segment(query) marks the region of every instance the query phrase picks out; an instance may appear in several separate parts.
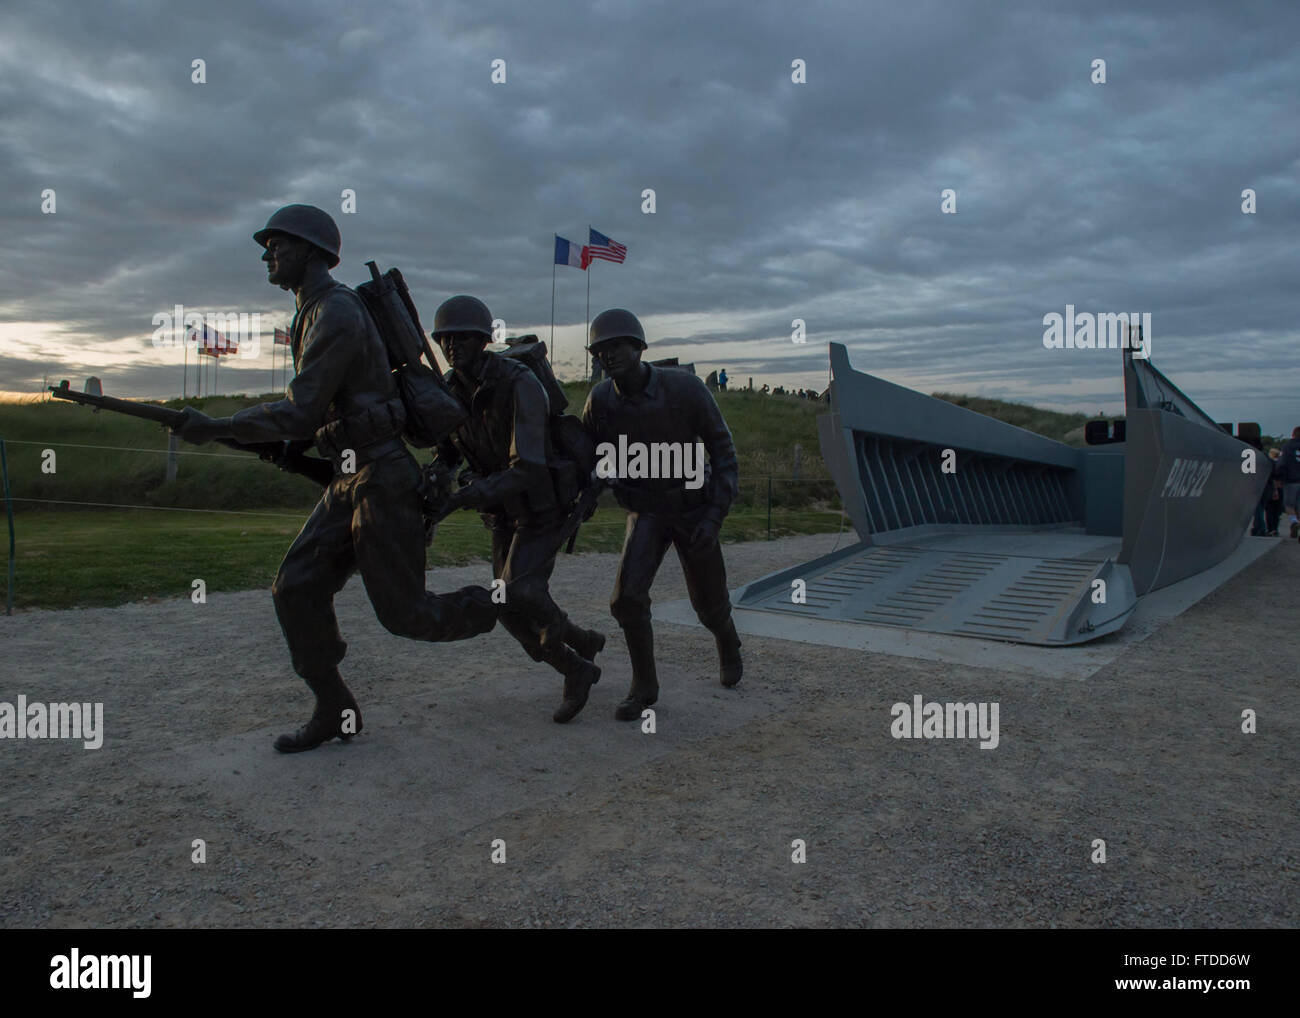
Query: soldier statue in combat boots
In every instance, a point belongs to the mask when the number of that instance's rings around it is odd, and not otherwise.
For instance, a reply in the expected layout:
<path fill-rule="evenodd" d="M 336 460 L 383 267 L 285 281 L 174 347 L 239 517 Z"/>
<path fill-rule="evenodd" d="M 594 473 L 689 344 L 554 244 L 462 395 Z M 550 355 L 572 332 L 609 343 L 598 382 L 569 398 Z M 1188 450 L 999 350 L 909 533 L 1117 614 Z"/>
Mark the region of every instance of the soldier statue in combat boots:
<path fill-rule="evenodd" d="M 280 752 L 308 751 L 335 737 L 345 740 L 362 729 L 358 704 L 336 669 L 346 651 L 333 606 L 334 596 L 358 569 L 380 622 L 393 634 L 426 641 L 462 640 L 493 629 L 498 610 L 486 588 L 468 587 L 443 597 L 425 590 L 426 545 L 421 472 L 401 437 L 405 418 L 382 339 L 359 296 L 328 273 L 339 262 L 341 242 L 337 225 L 327 213 L 311 205 L 288 205 L 275 212 L 253 239 L 264 248 L 269 282 L 295 294 L 297 310 L 290 333 L 296 374 L 283 399 L 247 408 L 228 418 L 214 419 L 189 407 L 177 434 L 197 445 L 223 437 L 254 443 L 315 438 L 318 449 L 334 463 L 334 474 L 322 497 L 285 556 L 271 590 L 295 670 L 316 695 L 316 707 L 306 726 L 274 742 Z"/>
<path fill-rule="evenodd" d="M 601 312 L 589 325 L 589 349 L 608 375 L 591 390 L 582 418 L 597 442 L 608 448 L 679 449 L 704 447 L 709 460 L 703 483 L 694 487 L 678 476 L 620 476 L 612 483 L 618 501 L 629 513 L 625 540 L 611 600 L 611 612 L 623 630 L 630 654 L 633 677 L 630 691 L 615 711 L 618 720 L 634 720 L 658 698 L 649 590 L 669 545 L 675 548 L 685 576 L 690 599 L 699 621 L 715 635 L 722 686 L 733 687 L 742 677 L 741 644 L 734 625 L 719 536 L 720 526 L 738 492 L 738 463 L 732 437 L 712 395 L 694 374 L 641 363 L 646 344 L 643 328 L 634 314 L 620 308 Z"/>
<path fill-rule="evenodd" d="M 445 382 L 470 410 L 467 418 L 439 448 L 434 468 L 451 472 L 464 463 L 475 478 L 444 501 L 445 511 L 477 508 L 492 534 L 493 574 L 505 585 L 499 620 L 533 660 L 547 663 L 564 677 L 563 701 L 552 715 L 557 724 L 568 722 L 582 710 L 602 670 L 592 661 L 605 644 L 604 635 L 575 625 L 549 595 L 549 582 L 578 490 L 559 491 L 556 449 L 552 439 L 547 391 L 525 363 L 490 352 L 493 317 L 484 302 L 463 294 L 446 300 L 437 310 L 432 333 L 451 366 Z"/>

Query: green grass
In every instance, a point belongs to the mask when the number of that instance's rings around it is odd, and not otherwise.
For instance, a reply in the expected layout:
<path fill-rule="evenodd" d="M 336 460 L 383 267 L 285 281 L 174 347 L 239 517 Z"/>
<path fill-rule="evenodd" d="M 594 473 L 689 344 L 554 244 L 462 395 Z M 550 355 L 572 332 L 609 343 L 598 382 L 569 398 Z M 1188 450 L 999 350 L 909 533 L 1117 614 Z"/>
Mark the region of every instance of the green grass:
<path fill-rule="evenodd" d="M 189 597 L 194 579 L 202 579 L 208 593 L 269 587 L 283 556 L 308 513 L 261 513 L 197 512 L 173 509 L 29 512 L 16 515 L 15 609 L 58 608 L 114 605 L 143 600 Z M 485 583 L 491 538 L 476 514 L 465 511 L 441 523 L 429 556 L 430 567 L 484 561 Z M 619 508 L 602 506 L 580 532 L 576 551 L 616 551 L 621 547 L 627 518 Z M 837 511 L 773 511 L 772 536 L 837 531 L 841 525 Z M 767 535 L 767 514 L 741 510 L 730 515 L 724 527 L 723 541 L 764 539 Z"/>
<path fill-rule="evenodd" d="M 217 446 L 181 445 L 177 481 L 167 484 L 165 478 L 168 435 L 162 427 L 145 421 L 56 400 L 31 404 L 0 403 L 0 438 L 5 439 L 12 497 L 20 504 L 34 500 L 64 504 L 79 502 L 115 505 L 163 505 L 224 509 L 285 507 L 310 509 L 320 489 L 299 476 L 283 473 L 252 456 Z M 260 400 L 252 398 L 218 397 L 185 401 L 214 416 L 226 416 Z M 51 462 L 44 452 L 48 449 L 55 454 Z M 179 409 L 180 400 L 165 405 Z"/>
<path fill-rule="evenodd" d="M 1021 403 L 948 393 L 933 393 L 934 397 L 964 408 L 986 415 L 1046 437 L 1069 444 L 1079 446 L 1084 445 L 1084 427 L 1087 421 L 1094 418 L 1082 413 L 1067 413 L 1049 410 Z"/>
<path fill-rule="evenodd" d="M 188 596 L 193 578 L 204 578 L 209 592 L 268 587 L 285 550 L 317 500 L 320 489 L 309 481 L 279 471 L 253 457 L 214 446 L 181 446 L 177 480 L 165 483 L 167 435 L 163 428 L 141 421 L 54 400 L 37 403 L 0 403 L 0 437 L 6 440 L 11 488 L 17 518 L 16 605 L 25 608 L 118 604 L 146 598 Z M 827 410 L 823 403 L 733 389 L 717 396 L 736 443 L 740 465 L 740 495 L 723 529 L 725 541 L 764 539 L 769 535 L 768 509 L 771 505 L 771 536 L 840 530 L 839 498 L 821 457 L 815 418 Z M 1063 414 L 1015 403 L 938 393 L 939 397 L 1059 440 L 1080 443 L 1085 414 Z M 458 564 L 487 558 L 490 538 L 474 514 L 462 513 L 441 525 L 429 564 Z M 582 530 L 579 550 L 615 551 L 621 546 L 625 517 L 617 507 L 606 503 Z M 195 406 L 214 416 L 224 416 L 275 396 L 266 394 L 168 401 L 166 407 Z M 570 412 L 580 413 L 589 389 L 584 383 L 565 383 Z M 45 449 L 53 449 L 55 472 L 43 471 Z M 801 449 L 796 480 L 796 445 Z"/>

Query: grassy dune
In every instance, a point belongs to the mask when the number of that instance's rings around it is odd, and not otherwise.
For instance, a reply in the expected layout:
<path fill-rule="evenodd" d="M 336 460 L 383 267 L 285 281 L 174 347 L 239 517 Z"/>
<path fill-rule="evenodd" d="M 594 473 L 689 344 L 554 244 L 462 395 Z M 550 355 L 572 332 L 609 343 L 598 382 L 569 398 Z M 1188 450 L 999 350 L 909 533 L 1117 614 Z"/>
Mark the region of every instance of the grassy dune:
<path fill-rule="evenodd" d="M 0 405 L 0 438 L 5 438 L 17 532 L 15 604 L 20 608 L 108 605 L 149 598 L 188 596 L 193 578 L 203 578 L 209 591 L 268 587 L 282 556 L 318 498 L 320 488 L 303 478 L 283 473 L 253 457 L 214 446 L 181 446 L 177 480 L 165 482 L 167 433 L 157 425 L 58 401 Z M 726 541 L 840 530 L 839 499 L 820 454 L 815 421 L 824 404 L 739 390 L 719 394 L 719 403 L 735 437 L 740 462 L 741 494 L 722 532 Z M 1081 430 L 1085 418 L 1016 404 L 943 395 L 945 399 L 1061 440 Z M 475 514 L 464 512 L 440 525 L 429 565 L 462 563 L 487 557 L 489 538 Z M 579 550 L 615 551 L 621 546 L 625 515 L 610 502 L 581 530 Z M 219 417 L 273 396 L 228 396 L 165 402 L 174 409 L 187 404 Z M 567 384 L 571 412 L 580 412 L 588 391 L 585 384 Z M 797 480 L 795 476 L 796 446 L 802 447 Z"/>

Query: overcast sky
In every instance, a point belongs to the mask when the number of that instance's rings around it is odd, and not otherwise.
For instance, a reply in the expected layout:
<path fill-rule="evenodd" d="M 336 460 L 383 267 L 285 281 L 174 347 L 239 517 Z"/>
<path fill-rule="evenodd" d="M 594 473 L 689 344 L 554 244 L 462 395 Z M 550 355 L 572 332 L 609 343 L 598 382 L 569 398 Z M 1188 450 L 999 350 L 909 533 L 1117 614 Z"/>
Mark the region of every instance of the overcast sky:
<path fill-rule="evenodd" d="M 459 291 L 481 296 L 512 331 L 550 332 L 553 234 L 584 243 L 589 224 L 629 247 L 626 264 L 597 263 L 591 271 L 591 312 L 622 305 L 642 316 L 656 356 L 675 356 L 758 383 L 825 387 L 828 340 L 847 343 L 855 366 L 914 388 L 975 393 L 1088 412 L 1123 408 L 1118 351 L 1045 350 L 1043 316 L 1056 311 L 1150 312 L 1154 363 L 1219 420 L 1259 420 L 1273 434 L 1300 422 L 1296 311 L 1300 4 L 1292 3 L 924 2 L 566 3 L 100 2 L 30 3 L 0 12 L 0 149 L 5 257 L 0 266 L 0 390 L 35 392 L 43 379 L 98 374 L 116 395 L 179 395 L 182 353 L 150 343 L 157 311 L 262 312 L 266 327 L 287 320 L 292 296 L 268 285 L 251 235 L 281 203 L 310 202 L 335 213 L 344 237 L 340 280 L 359 283 L 369 258 L 404 270 L 427 326 L 439 301 Z M 558 267 L 555 344 L 562 370 L 580 364 L 588 274 Z M 270 352 L 222 363 L 221 390 L 268 391 Z M 941 213 L 942 189 L 956 190 L 957 214 Z M 356 214 L 340 212 L 342 189 L 356 191 Z M 1256 190 L 1258 212 L 1242 214 L 1243 189 Z M 792 319 L 806 321 L 807 343 L 791 342 Z M 206 61 L 206 84 L 192 83 L 192 60 Z M 56 191 L 56 213 L 40 212 L 44 189 Z M 643 189 L 655 189 L 657 212 L 642 213 Z M 806 62 L 806 84 L 792 82 L 793 60 Z M 505 60 L 506 83 L 490 80 L 496 59 Z M 1106 84 L 1092 83 L 1096 59 L 1105 60 Z"/>

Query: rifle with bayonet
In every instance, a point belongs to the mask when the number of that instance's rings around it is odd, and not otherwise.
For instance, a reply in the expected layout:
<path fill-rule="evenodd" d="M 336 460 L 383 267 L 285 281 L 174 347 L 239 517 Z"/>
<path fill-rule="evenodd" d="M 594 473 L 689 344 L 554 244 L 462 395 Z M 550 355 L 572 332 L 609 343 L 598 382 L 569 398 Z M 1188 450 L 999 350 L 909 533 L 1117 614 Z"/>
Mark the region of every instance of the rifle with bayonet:
<path fill-rule="evenodd" d="M 313 440 L 299 440 L 244 444 L 231 439 L 216 439 L 221 444 L 232 449 L 251 453 L 287 472 L 300 474 L 323 486 L 328 486 L 333 476 L 333 465 L 329 460 L 305 455 L 305 451 L 313 445 Z M 64 379 L 58 387 L 48 387 L 53 397 L 101 409 L 158 423 L 170 429 L 179 428 L 184 419 L 184 413 L 153 404 L 129 401 L 104 396 L 95 379 L 87 382 L 87 392 L 80 392 L 70 389 L 68 381 Z"/>

